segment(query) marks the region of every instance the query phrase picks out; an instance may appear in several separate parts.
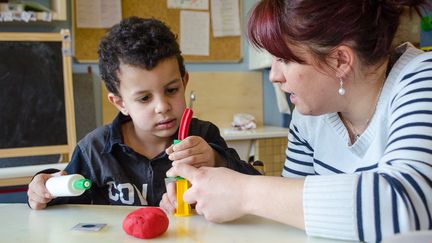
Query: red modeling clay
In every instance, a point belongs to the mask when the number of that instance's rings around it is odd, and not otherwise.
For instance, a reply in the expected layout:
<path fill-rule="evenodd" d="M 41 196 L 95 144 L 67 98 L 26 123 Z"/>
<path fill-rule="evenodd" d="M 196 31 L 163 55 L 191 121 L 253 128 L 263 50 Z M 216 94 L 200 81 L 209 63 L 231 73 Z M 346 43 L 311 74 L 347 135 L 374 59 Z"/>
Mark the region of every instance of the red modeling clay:
<path fill-rule="evenodd" d="M 169 220 L 164 211 L 157 207 L 143 207 L 132 212 L 127 215 L 123 222 L 122 226 L 124 231 L 128 234 L 138 238 L 147 239 L 153 238 L 163 234 L 167 229 L 169 224 Z"/>

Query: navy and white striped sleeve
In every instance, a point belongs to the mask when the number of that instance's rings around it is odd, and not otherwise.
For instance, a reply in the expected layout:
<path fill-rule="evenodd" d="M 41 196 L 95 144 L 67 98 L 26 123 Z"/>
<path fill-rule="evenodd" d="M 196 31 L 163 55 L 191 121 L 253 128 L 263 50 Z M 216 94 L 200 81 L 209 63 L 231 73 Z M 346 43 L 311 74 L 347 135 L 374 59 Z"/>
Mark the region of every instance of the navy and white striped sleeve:
<path fill-rule="evenodd" d="M 282 176 L 287 177 L 303 177 L 315 174 L 313 164 L 313 149 L 308 142 L 300 137 L 299 131 L 293 120 L 290 125 L 290 131 L 288 137 L 288 145 L 286 151 L 286 155 L 285 162 L 282 173 Z"/>

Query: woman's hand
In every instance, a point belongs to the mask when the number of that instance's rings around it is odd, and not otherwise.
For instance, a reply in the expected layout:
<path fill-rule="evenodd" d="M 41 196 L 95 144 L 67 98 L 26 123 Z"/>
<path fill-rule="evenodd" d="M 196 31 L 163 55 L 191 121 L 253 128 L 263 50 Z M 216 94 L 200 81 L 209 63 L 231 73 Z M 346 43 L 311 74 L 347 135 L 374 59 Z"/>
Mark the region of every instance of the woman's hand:
<path fill-rule="evenodd" d="M 50 174 L 40 174 L 36 175 L 30 183 L 28 187 L 28 193 L 27 191 L 28 198 L 28 202 L 31 208 L 34 209 L 38 210 L 46 208 L 47 205 L 53 198 L 50 194 L 45 185 L 46 181 L 50 178 L 54 176 L 57 176 L 66 175 L 66 171 L 61 171 L 56 173 Z"/>
<path fill-rule="evenodd" d="M 208 221 L 221 223 L 220 222 L 230 221 L 240 217 L 246 214 L 244 194 L 244 190 L 249 176 L 242 174 L 226 168 L 212 168 L 206 167 L 196 168 L 185 163 L 179 163 L 167 172 L 167 176 L 180 176 L 187 179 L 191 183 L 191 187 L 185 192 L 183 198 L 186 203 L 192 204 L 196 204 L 195 208 L 197 213 L 204 216 Z"/>

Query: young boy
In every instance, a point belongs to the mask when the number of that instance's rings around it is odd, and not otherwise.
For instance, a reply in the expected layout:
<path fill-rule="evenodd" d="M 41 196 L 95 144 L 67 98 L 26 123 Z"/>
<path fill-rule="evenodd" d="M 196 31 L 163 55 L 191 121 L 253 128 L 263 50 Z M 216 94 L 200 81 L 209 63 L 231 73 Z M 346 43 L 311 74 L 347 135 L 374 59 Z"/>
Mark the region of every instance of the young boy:
<path fill-rule="evenodd" d="M 126 205 L 146 205 L 157 206 L 166 190 L 164 178 L 172 163 L 165 150 L 172 151 L 171 145 L 176 137 L 183 112 L 186 107 L 184 94 L 188 78 L 176 37 L 165 24 L 155 19 L 146 19 L 131 17 L 114 26 L 102 40 L 99 47 L 99 64 L 101 75 L 109 92 L 108 99 L 120 112 L 111 124 L 96 129 L 80 141 L 75 149 L 70 162 L 63 173 L 52 169 L 43 171 L 36 175 L 29 185 L 28 200 L 30 207 L 34 209 L 43 209 L 48 205 L 65 203 Z M 176 156 L 175 160 L 197 166 L 224 166 L 248 174 L 259 174 L 253 167 L 242 161 L 234 150 L 227 147 L 216 126 L 209 122 L 192 119 L 189 130 L 189 136 L 181 143 L 184 153 Z M 52 198 L 45 186 L 45 181 L 56 174 L 80 174 L 92 181 L 92 187 L 80 196 L 74 197 Z"/>

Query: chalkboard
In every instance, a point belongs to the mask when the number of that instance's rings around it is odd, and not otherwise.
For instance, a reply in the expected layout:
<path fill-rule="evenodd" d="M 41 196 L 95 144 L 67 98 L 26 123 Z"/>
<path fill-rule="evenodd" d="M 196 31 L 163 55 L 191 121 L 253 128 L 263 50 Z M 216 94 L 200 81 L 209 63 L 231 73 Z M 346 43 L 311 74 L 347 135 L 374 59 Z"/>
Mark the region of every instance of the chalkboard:
<path fill-rule="evenodd" d="M 71 63 L 67 47 L 70 38 L 66 30 L 61 33 L 0 33 L 0 157 L 14 157 L 47 154 L 70 154 L 75 144 L 75 131 L 71 82 Z"/>
<path fill-rule="evenodd" d="M 0 124 L 0 148 L 43 146 L 62 144 L 67 144 L 67 139 L 64 96 L 63 73 L 63 66 L 61 52 L 61 43 L 57 42 L 8 42 L 1 43 L 0 50 L 0 92 L 0 97 L 7 97 L 4 101 L 0 103 Z"/>

